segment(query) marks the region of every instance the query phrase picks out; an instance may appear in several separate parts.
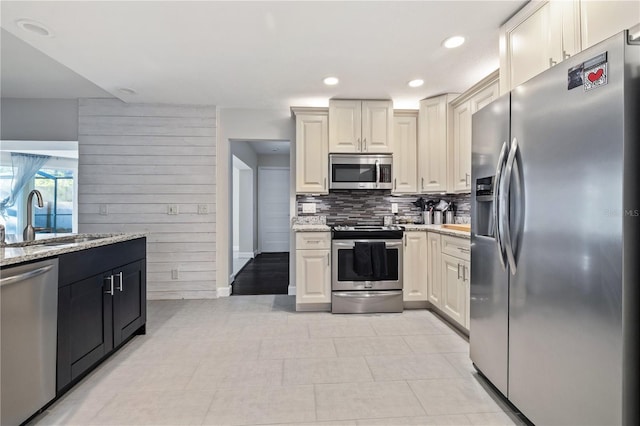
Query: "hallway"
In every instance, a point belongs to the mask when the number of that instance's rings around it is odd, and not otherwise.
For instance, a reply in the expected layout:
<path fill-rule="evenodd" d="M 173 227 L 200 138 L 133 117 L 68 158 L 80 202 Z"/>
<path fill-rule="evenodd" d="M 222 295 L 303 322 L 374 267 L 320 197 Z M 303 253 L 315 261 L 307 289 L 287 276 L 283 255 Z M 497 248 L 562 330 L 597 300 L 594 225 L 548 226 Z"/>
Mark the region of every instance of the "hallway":
<path fill-rule="evenodd" d="M 287 294 L 289 282 L 289 252 L 281 253 L 263 253 L 248 262 L 241 271 L 237 273 L 234 281 L 232 285 L 232 295 L 258 295 Z"/>

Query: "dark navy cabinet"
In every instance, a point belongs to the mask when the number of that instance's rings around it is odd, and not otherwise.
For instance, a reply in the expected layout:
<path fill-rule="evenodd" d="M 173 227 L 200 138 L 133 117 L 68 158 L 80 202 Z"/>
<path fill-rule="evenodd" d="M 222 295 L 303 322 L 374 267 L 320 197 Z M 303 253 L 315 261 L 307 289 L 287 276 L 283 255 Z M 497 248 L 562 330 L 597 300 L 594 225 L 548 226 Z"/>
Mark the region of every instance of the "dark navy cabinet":
<path fill-rule="evenodd" d="M 146 237 L 61 255 L 59 261 L 57 390 L 60 394 L 83 376 L 134 334 L 145 334 L 146 314 Z"/>

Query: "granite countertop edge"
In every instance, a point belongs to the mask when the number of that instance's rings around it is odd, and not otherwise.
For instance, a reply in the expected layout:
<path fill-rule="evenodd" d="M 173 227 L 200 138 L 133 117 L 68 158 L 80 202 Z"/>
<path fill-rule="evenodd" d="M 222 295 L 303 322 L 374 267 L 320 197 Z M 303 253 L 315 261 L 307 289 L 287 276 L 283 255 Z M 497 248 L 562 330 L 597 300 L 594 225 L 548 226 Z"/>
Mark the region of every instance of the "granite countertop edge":
<path fill-rule="evenodd" d="M 54 257 L 64 254 L 136 239 L 146 237 L 147 233 L 107 233 L 97 234 L 86 233 L 84 234 L 60 234 L 50 237 L 45 237 L 37 239 L 33 244 L 21 247 L 0 247 L 0 267 L 11 266 L 30 261 Z M 83 238 L 81 237 L 100 238 L 88 241 L 75 243 L 67 243 L 61 242 L 62 246 L 39 246 L 38 243 L 42 241 L 53 241 L 70 237 Z"/>
<path fill-rule="evenodd" d="M 406 231 L 424 231 L 435 232 L 446 235 L 462 238 L 470 239 L 470 232 L 456 230 L 443 228 L 439 225 L 411 224 L 400 224 L 400 226 L 404 227 Z M 327 225 L 315 224 L 295 224 L 290 228 L 294 232 L 327 232 L 331 231 L 331 227 Z"/>
<path fill-rule="evenodd" d="M 405 231 L 423 231 L 436 232 L 445 235 L 468 239 L 472 238 L 470 232 L 456 230 L 444 228 L 440 225 L 411 224 L 404 224 L 402 225 L 405 229 Z"/>
<path fill-rule="evenodd" d="M 327 225 L 315 224 L 294 224 L 291 228 L 293 232 L 327 232 L 331 231 L 331 227 Z"/>

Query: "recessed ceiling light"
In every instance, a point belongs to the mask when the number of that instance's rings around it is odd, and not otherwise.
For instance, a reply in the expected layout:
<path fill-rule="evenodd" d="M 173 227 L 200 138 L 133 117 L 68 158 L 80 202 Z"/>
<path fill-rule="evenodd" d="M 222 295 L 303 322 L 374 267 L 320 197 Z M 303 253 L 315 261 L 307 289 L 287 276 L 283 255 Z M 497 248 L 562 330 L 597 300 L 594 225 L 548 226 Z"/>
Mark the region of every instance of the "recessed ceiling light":
<path fill-rule="evenodd" d="M 27 19 L 20 19 L 16 21 L 16 25 L 23 30 L 44 37 L 53 37 L 53 32 L 50 30 L 43 24 L 33 20 Z"/>
<path fill-rule="evenodd" d="M 271 150 L 272 152 L 276 152 L 279 151 L 279 148 L 275 147 L 277 148 L 272 148 Z"/>
<path fill-rule="evenodd" d="M 336 85 L 339 83 L 339 79 L 336 77 L 326 77 L 323 81 L 325 85 Z"/>
<path fill-rule="evenodd" d="M 118 91 L 123 94 L 130 95 L 135 95 L 137 92 L 133 89 L 125 87 L 121 87 L 123 88 L 119 88 Z"/>
<path fill-rule="evenodd" d="M 449 48 L 455 48 L 460 46 L 465 42 L 465 38 L 461 36 L 454 36 L 447 38 L 443 43 L 444 47 Z"/>
<path fill-rule="evenodd" d="M 408 84 L 409 86 L 414 88 L 422 86 L 424 84 L 424 80 L 420 79 L 415 79 L 408 82 Z"/>

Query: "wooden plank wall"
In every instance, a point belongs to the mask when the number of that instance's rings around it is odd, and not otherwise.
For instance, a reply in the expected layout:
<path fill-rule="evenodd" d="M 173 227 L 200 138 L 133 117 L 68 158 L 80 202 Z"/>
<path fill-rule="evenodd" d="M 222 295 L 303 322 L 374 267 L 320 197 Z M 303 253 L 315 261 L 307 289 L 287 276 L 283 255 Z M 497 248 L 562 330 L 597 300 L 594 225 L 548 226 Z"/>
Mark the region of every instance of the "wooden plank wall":
<path fill-rule="evenodd" d="M 80 99 L 79 104 L 79 204 L 79 233 L 125 232 L 147 232 L 148 299 L 216 298 L 216 234 L 215 230 L 216 156 L 216 107 L 149 104 L 127 104 L 115 99 Z M 178 215 L 168 215 L 169 205 L 178 205 Z M 207 213 L 198 212 L 198 205 L 206 207 Z M 171 274 L 174 269 L 178 271 L 178 278 L 174 279 Z"/>

